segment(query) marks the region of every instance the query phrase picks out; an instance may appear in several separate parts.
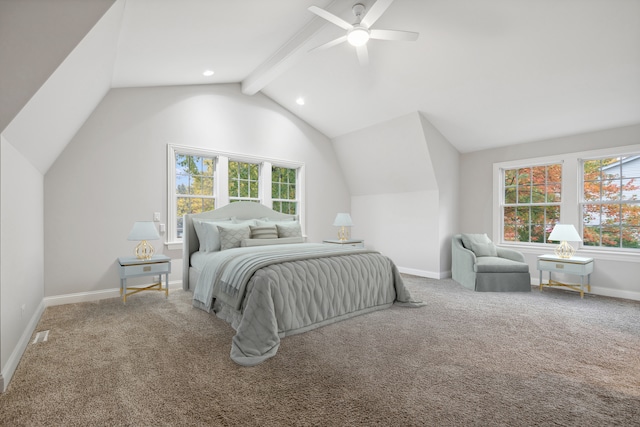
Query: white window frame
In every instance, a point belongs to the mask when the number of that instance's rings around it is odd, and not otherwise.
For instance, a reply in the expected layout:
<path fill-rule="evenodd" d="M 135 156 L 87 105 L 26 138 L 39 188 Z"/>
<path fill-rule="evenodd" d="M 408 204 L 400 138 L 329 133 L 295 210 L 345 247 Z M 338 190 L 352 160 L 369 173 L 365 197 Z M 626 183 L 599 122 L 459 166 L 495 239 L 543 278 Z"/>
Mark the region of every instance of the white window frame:
<path fill-rule="evenodd" d="M 304 235 L 305 225 L 305 164 L 302 162 L 254 156 L 238 153 L 232 153 L 174 144 L 167 144 L 167 229 L 165 246 L 172 250 L 182 249 L 182 240 L 177 238 L 176 195 L 175 191 L 176 183 L 175 157 L 177 153 L 181 154 L 215 158 L 214 185 L 215 208 L 217 209 L 230 203 L 228 179 L 228 161 L 234 161 L 258 164 L 260 169 L 259 199 L 261 203 L 272 209 L 271 184 L 271 169 L 273 165 L 297 170 L 296 185 L 296 198 L 298 209 L 297 215 Z"/>
<path fill-rule="evenodd" d="M 549 242 L 529 242 L 507 241 L 504 240 L 504 209 L 507 207 L 524 207 L 541 206 L 539 207 L 558 206 L 560 209 L 561 218 L 562 218 L 564 195 L 563 186 L 561 181 L 561 199 L 559 203 L 547 202 L 542 202 L 534 203 L 534 202 L 519 204 L 520 203 L 507 204 L 504 199 L 505 191 L 505 181 L 504 172 L 507 170 L 516 170 L 526 168 L 542 167 L 560 164 L 561 170 L 561 174 L 564 180 L 564 161 L 552 161 L 550 162 L 521 164 L 516 167 L 503 167 L 499 168 L 500 188 L 499 201 L 501 214 L 499 236 L 498 240 L 501 244 L 526 245 L 539 245 L 548 246 Z"/>
<path fill-rule="evenodd" d="M 502 169 L 510 169 L 538 164 L 563 163 L 562 180 L 561 223 L 573 224 L 582 236 L 582 207 L 580 203 L 582 199 L 582 172 L 581 159 L 596 158 L 631 155 L 640 153 L 640 144 L 579 152 L 563 153 L 557 155 L 493 163 L 493 177 L 492 240 L 502 246 L 515 248 L 525 253 L 538 255 L 550 253 L 550 248 L 548 244 L 516 242 L 502 242 L 503 217 L 502 219 L 501 199 L 504 189 L 501 172 Z M 603 260 L 638 262 L 640 255 L 637 250 L 583 246 L 580 242 L 578 246 L 581 256 L 596 257 Z"/>
<path fill-rule="evenodd" d="M 272 180 L 272 173 L 273 167 L 277 167 L 289 169 L 294 169 L 297 171 L 296 178 L 296 199 L 273 199 L 271 184 L 266 192 L 269 194 L 271 206 L 273 206 L 273 201 L 282 202 L 295 202 L 299 212 L 299 210 L 301 205 L 299 200 L 300 192 L 298 189 L 299 183 L 300 174 L 299 172 L 299 168 L 293 168 L 290 166 L 282 164 L 271 164 L 268 170 L 269 176 L 269 182 L 272 183 L 271 178 Z M 295 215 L 300 215 L 297 211 Z"/>
<path fill-rule="evenodd" d="M 589 201 L 584 199 L 584 161 L 600 160 L 605 158 L 620 157 L 638 156 L 640 152 L 622 154 L 609 152 L 609 154 L 602 156 L 594 156 L 582 158 L 579 159 L 579 199 L 580 221 L 581 227 L 584 225 L 584 205 L 602 205 L 606 204 L 615 205 L 640 205 L 640 200 L 635 201 L 629 200 L 608 200 L 604 201 L 601 199 L 597 201 L 591 200 Z M 634 248 L 611 247 L 599 245 L 597 246 L 583 245 L 583 247 L 595 250 L 610 251 L 627 251 L 640 253 L 640 249 Z M 583 230 L 581 228 L 580 233 L 582 235 Z"/>

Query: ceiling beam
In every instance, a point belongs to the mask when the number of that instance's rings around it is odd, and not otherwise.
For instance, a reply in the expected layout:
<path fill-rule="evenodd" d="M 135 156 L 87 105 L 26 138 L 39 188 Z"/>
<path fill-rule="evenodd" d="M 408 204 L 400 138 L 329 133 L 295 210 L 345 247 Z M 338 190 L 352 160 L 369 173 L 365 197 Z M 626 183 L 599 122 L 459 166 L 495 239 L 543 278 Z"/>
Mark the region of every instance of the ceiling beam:
<path fill-rule="evenodd" d="M 308 52 L 307 44 L 327 23 L 327 21 L 315 15 L 311 21 L 306 25 L 272 55 L 272 56 L 259 66 L 241 82 L 241 89 L 244 94 L 249 95 L 254 95 L 294 64 L 300 57 Z M 331 9 L 339 0 L 334 0 L 324 9 Z"/>

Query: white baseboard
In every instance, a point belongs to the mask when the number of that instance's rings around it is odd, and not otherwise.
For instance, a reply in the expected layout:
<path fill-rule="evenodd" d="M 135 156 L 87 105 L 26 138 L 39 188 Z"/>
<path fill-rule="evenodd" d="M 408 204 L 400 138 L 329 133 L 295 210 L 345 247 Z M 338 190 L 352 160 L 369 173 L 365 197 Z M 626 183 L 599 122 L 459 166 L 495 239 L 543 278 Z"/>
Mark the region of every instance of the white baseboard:
<path fill-rule="evenodd" d="M 112 298 L 120 297 L 120 288 L 114 288 L 103 290 L 68 294 L 49 297 L 44 297 L 44 303 L 45 307 L 76 303 L 84 302 L 88 302 Z M 182 280 L 177 281 L 169 281 L 169 289 L 182 289 Z M 136 287 L 144 286 L 146 285 L 136 285 Z"/>
<path fill-rule="evenodd" d="M 44 313 L 45 305 L 43 300 L 38 306 L 35 311 L 16 346 L 8 359 L 0 376 L 0 391 L 5 392 L 9 384 L 14 373 L 18 366 L 22 356 L 26 349 L 42 315 Z"/>
<path fill-rule="evenodd" d="M 442 279 L 451 277 L 451 271 L 439 272 L 430 272 L 428 271 L 409 268 L 402 267 L 398 267 L 398 271 L 401 273 L 422 277 L 436 279 Z"/>
<path fill-rule="evenodd" d="M 596 286 L 591 285 L 591 291 L 589 292 L 586 291 L 587 287 L 585 284 L 585 294 L 591 294 L 609 297 L 617 298 L 640 301 L 640 292 L 632 291 L 620 290 Z M 539 278 L 531 277 L 531 283 L 533 290 L 539 289 Z M 580 292 L 572 288 L 565 287 L 561 288 L 569 291 Z M 543 284 L 549 283 L 545 280 L 543 280 Z M 575 286 L 581 286 L 578 282 Z"/>

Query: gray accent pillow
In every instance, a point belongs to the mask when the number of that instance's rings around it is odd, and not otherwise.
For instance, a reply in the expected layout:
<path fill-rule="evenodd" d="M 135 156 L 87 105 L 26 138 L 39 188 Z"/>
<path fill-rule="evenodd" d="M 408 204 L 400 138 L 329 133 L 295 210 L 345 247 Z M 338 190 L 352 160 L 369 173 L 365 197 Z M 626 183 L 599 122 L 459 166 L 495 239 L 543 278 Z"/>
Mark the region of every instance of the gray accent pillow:
<path fill-rule="evenodd" d="M 221 250 L 226 250 L 228 249 L 240 247 L 242 240 L 250 238 L 251 231 L 249 225 L 237 224 L 229 224 L 231 225 L 218 226 L 220 236 L 220 240 Z"/>
<path fill-rule="evenodd" d="M 278 238 L 298 237 L 302 237 L 302 234 L 300 224 L 296 221 L 289 223 L 277 223 L 276 225 L 278 233 Z"/>
<path fill-rule="evenodd" d="M 462 234 L 461 237 L 463 245 L 466 249 L 472 250 L 472 243 L 481 244 L 487 244 L 492 242 L 486 234 Z"/>
<path fill-rule="evenodd" d="M 270 226 L 250 226 L 251 233 L 250 238 L 253 239 L 278 239 L 278 233 L 276 225 L 272 225 Z"/>
<path fill-rule="evenodd" d="M 495 245 L 491 241 L 487 244 L 481 243 L 471 243 L 472 250 L 477 257 L 497 257 L 497 249 Z"/>

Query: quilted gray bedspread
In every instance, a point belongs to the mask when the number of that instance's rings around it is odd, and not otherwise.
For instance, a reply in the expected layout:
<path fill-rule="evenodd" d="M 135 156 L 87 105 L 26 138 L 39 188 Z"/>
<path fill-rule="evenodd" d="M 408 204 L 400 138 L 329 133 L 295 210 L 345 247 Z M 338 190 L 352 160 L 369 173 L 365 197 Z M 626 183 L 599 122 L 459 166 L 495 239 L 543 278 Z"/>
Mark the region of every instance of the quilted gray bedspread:
<path fill-rule="evenodd" d="M 258 364 L 275 355 L 282 337 L 299 333 L 358 315 L 390 307 L 394 303 L 410 307 L 417 307 L 424 304 L 413 300 L 394 264 L 390 259 L 375 251 L 352 249 L 329 249 L 329 245 L 313 244 L 296 244 L 286 248 L 249 251 L 257 248 L 241 248 L 221 252 L 222 256 L 204 268 L 194 292 L 194 306 L 209 310 L 214 299 L 213 308 L 217 315 L 230 323 L 237 332 L 232 341 L 231 359 L 242 365 L 249 366 Z M 229 286 L 230 277 L 246 282 Z M 238 294 L 242 295 L 239 307 L 234 303 Z M 244 266 L 245 273 L 238 272 L 239 265 Z"/>

